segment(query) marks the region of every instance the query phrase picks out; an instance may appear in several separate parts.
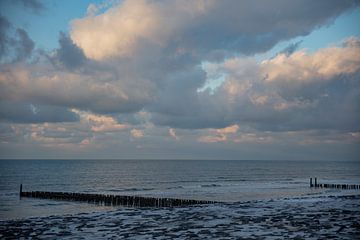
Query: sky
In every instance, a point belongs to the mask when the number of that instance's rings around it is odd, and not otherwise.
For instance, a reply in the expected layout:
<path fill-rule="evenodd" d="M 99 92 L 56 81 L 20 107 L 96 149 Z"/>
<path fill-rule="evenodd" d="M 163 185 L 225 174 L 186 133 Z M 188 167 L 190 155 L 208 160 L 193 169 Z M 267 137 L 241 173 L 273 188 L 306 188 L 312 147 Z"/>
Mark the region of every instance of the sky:
<path fill-rule="evenodd" d="M 0 159 L 226 159 L 246 160 L 360 160 L 360 2 L 355 0 L 276 0 L 272 1 L 204 0 L 100 0 L 96 1 L 28 0 L 0 0 Z"/>

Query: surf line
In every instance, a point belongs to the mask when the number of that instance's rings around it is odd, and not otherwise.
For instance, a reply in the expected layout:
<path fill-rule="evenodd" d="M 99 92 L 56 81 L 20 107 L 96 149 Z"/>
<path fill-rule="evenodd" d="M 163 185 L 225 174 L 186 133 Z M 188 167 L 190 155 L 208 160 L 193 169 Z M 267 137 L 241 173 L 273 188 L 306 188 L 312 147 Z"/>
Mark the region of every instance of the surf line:
<path fill-rule="evenodd" d="M 310 187 L 321 188 L 329 188 L 346 189 L 360 189 L 360 185 L 354 184 L 335 184 L 323 183 L 319 184 L 317 181 L 317 179 L 315 176 L 314 181 L 314 185 L 311 177 L 310 180 Z"/>
<path fill-rule="evenodd" d="M 99 205 L 112 206 L 140 207 L 176 207 L 196 205 L 213 204 L 218 202 L 214 201 L 194 200 L 186 199 L 164 198 L 133 196 L 110 195 L 100 194 L 77 193 L 71 192 L 56 192 L 36 191 L 26 192 L 22 191 L 22 183 L 20 186 L 20 199 L 23 197 L 45 199 L 62 200 L 71 201 L 75 201 L 91 203 Z"/>

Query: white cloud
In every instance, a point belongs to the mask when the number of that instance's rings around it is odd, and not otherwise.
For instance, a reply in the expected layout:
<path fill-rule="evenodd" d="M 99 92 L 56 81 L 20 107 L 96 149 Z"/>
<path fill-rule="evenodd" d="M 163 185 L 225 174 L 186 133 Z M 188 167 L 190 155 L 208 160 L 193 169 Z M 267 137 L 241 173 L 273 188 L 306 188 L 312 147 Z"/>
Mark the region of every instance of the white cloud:
<path fill-rule="evenodd" d="M 22 133 L 20 134 L 24 137 L 23 141 L 30 144 L 39 144 L 44 146 L 53 147 L 69 147 L 84 144 L 92 138 L 92 135 L 84 129 L 82 129 L 81 124 L 77 123 L 66 123 L 68 124 L 60 123 L 39 123 L 37 124 L 22 124 L 13 126 L 16 131 Z"/>
<path fill-rule="evenodd" d="M 170 128 L 168 132 L 169 132 L 169 134 L 173 139 L 178 140 L 179 138 L 176 134 L 176 133 L 175 129 L 171 128 Z"/>
<path fill-rule="evenodd" d="M 340 46 L 321 49 L 312 53 L 307 53 L 303 50 L 296 51 L 289 55 L 278 55 L 273 59 L 262 62 L 258 62 L 248 57 L 235 57 L 222 62 L 207 64 L 211 67 L 211 71 L 215 71 L 224 76 L 222 83 L 212 91 L 193 89 L 180 95 L 179 87 L 170 93 L 159 104 L 163 108 L 153 113 L 152 121 L 156 124 L 177 128 L 197 129 L 202 128 L 222 128 L 231 124 L 237 124 L 262 130 L 279 131 L 314 129 L 333 129 L 345 131 L 353 131 L 358 129 L 359 114 L 359 91 L 360 57 L 359 52 L 360 46 L 354 38 L 351 45 L 348 39 L 345 44 Z M 225 137 L 215 134 L 216 138 L 202 138 L 203 141 L 226 141 Z M 303 72 L 309 72 L 303 80 Z M 292 75 L 289 69 L 294 69 L 294 75 Z M 307 63 L 311 62 L 315 65 L 311 66 Z M 281 58 L 282 64 L 278 63 Z"/>
<path fill-rule="evenodd" d="M 128 132 L 124 130 L 131 128 L 131 126 L 127 124 L 121 124 L 113 117 L 105 115 L 93 114 L 93 113 L 71 109 L 75 114 L 79 115 L 79 122 L 57 123 L 47 123 L 25 124 L 11 124 L 12 134 L 15 135 L 10 138 L 11 139 L 17 138 L 17 142 L 23 142 L 27 144 L 35 144 L 52 147 L 69 147 L 73 148 L 77 146 L 84 147 L 99 147 L 106 143 L 112 143 L 114 140 L 119 141 L 124 140 L 128 138 Z"/>
<path fill-rule="evenodd" d="M 216 129 L 215 131 L 220 134 L 227 134 L 236 133 L 239 129 L 240 128 L 239 125 L 235 124 L 221 129 Z"/>
<path fill-rule="evenodd" d="M 171 48 L 176 52 L 186 52 L 216 57 L 218 52 L 225 52 L 232 50 L 248 53 L 263 52 L 274 46 L 277 42 L 301 35 L 305 35 L 318 26 L 328 23 L 333 17 L 338 15 L 347 9 L 353 6 L 353 2 L 345 0 L 340 2 L 317 1 L 316 6 L 307 0 L 294 3 L 280 0 L 269 3 L 261 1 L 239 1 L 235 0 L 225 1 L 204 0 L 192 1 L 187 0 L 163 1 L 137 0 L 126 0 L 98 15 L 94 15 L 97 11 L 96 6 L 91 5 L 89 9 L 90 14 L 83 18 L 72 21 L 71 39 L 84 50 L 85 55 L 89 58 L 99 60 L 114 57 L 134 57 L 138 51 L 142 51 L 148 46 L 164 49 Z"/>
<path fill-rule="evenodd" d="M 39 63 L 37 66 L 33 65 L 21 65 L 3 66 L 0 76 L 0 100 L 27 101 L 67 107 L 72 108 L 77 108 L 101 113 L 128 112 L 141 109 L 144 104 L 152 100 L 154 88 L 152 83 L 143 79 L 136 79 L 137 81 L 133 82 L 126 78 L 118 78 L 116 72 L 95 69 L 88 73 L 79 72 L 78 73 L 54 70 L 50 65 Z"/>
<path fill-rule="evenodd" d="M 332 79 L 335 76 L 342 74 L 350 74 L 354 73 L 360 69 L 360 47 L 358 46 L 347 45 L 344 47 L 333 47 L 322 49 L 313 53 L 307 53 L 303 50 L 297 51 L 290 55 L 281 54 L 272 59 L 262 62 L 261 67 L 262 74 L 266 77 L 266 81 L 273 82 L 279 81 L 286 82 L 297 81 L 306 82 L 326 80 Z"/>
<path fill-rule="evenodd" d="M 268 102 L 269 96 L 265 95 L 257 95 L 255 94 L 251 96 L 250 97 L 251 102 L 255 105 L 264 105 Z"/>
<path fill-rule="evenodd" d="M 223 135 L 209 136 L 202 136 L 198 138 L 198 141 L 201 142 L 208 143 L 225 142 L 227 139 L 226 135 L 221 134 Z"/>
<path fill-rule="evenodd" d="M 71 110 L 76 113 L 80 116 L 80 121 L 89 125 L 92 132 L 112 132 L 121 131 L 125 129 L 129 128 L 129 125 L 123 124 L 119 124 L 114 118 L 110 116 L 94 114 L 88 112 L 80 111 L 75 109 Z"/>
<path fill-rule="evenodd" d="M 200 136 L 198 139 L 198 141 L 202 142 L 207 143 L 224 142 L 228 140 L 228 136 L 235 133 L 239 130 L 240 127 L 236 124 L 224 128 L 218 129 L 211 129 L 210 132 L 214 134 L 212 135 L 204 136 Z"/>
<path fill-rule="evenodd" d="M 273 138 L 270 134 L 270 136 L 259 136 L 255 133 L 240 133 L 233 141 L 236 143 L 260 143 L 264 144 L 265 143 L 269 143 L 273 142 Z"/>
<path fill-rule="evenodd" d="M 71 37 L 75 43 L 83 49 L 87 57 L 98 60 L 115 56 L 130 57 L 136 52 L 143 40 L 147 41 L 157 46 L 164 47 L 165 45 L 176 32 L 187 24 L 191 24 L 191 20 L 199 14 L 203 13 L 208 6 L 213 1 L 178 1 L 160 2 L 141 0 L 125 0 L 122 4 L 110 9 L 104 13 L 96 16 L 92 14 L 84 18 L 75 20 L 72 23 Z M 94 7 L 92 6 L 89 11 L 94 13 Z"/>
<path fill-rule="evenodd" d="M 130 132 L 132 137 L 135 138 L 143 138 L 144 136 L 144 132 L 142 130 L 136 129 L 132 129 Z"/>

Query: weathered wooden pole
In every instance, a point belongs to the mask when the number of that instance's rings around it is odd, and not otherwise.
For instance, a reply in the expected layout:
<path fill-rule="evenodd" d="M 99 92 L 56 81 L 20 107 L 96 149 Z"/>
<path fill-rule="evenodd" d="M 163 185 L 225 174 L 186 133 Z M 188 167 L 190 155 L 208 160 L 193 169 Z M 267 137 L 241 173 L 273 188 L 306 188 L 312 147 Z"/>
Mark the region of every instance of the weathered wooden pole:
<path fill-rule="evenodd" d="M 310 178 L 310 187 L 313 187 L 312 180 L 312 178 Z"/>
<path fill-rule="evenodd" d="M 22 194 L 22 184 L 20 184 L 20 189 L 19 196 L 21 200 Z"/>
<path fill-rule="evenodd" d="M 319 187 L 317 185 L 317 178 L 315 176 L 315 187 Z"/>

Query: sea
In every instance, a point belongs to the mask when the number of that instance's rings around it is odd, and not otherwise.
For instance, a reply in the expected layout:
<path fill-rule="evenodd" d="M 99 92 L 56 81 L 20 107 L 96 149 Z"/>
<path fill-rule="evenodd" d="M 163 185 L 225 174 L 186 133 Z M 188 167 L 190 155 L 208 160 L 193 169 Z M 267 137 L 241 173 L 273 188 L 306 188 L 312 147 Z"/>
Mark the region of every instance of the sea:
<path fill-rule="evenodd" d="M 75 202 L 24 198 L 19 198 L 19 186 L 23 184 L 23 191 L 53 191 L 145 196 L 219 201 L 224 202 L 239 202 L 298 197 L 302 196 L 327 194 L 329 195 L 343 193 L 348 190 L 309 188 L 309 179 L 317 177 L 319 183 L 339 183 L 360 184 L 360 161 L 351 162 L 345 161 L 285 161 L 275 160 L 257 161 L 203 160 L 100 160 L 0 160 L 0 220 L 21 219 L 25 218 L 115 210 L 114 207 Z"/>

